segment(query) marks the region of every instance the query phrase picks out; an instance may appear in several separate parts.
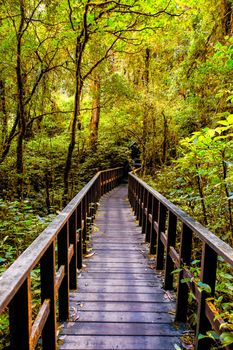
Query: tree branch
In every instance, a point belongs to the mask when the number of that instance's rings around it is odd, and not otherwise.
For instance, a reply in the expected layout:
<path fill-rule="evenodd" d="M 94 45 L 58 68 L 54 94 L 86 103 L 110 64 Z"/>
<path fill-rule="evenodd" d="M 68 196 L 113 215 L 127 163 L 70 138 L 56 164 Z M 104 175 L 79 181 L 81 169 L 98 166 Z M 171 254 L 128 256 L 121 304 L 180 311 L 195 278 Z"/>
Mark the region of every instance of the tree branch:
<path fill-rule="evenodd" d="M 72 30 L 75 31 L 75 29 L 72 18 L 73 10 L 70 3 L 70 0 L 68 0 L 69 14 L 69 19 L 71 26 Z"/>
<path fill-rule="evenodd" d="M 93 71 L 97 66 L 107 58 L 110 51 L 111 51 L 115 44 L 120 38 L 120 36 L 118 36 L 113 42 L 110 47 L 106 50 L 105 55 L 96 62 L 84 76 L 83 75 L 83 80 L 85 80 Z"/>

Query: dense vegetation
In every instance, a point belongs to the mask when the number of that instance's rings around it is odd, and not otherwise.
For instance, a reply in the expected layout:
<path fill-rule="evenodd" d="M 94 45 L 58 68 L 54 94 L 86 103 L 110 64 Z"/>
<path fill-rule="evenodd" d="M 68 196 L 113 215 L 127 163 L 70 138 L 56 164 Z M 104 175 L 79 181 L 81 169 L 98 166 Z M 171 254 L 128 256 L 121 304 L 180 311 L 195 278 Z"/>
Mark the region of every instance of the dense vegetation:
<path fill-rule="evenodd" d="M 97 170 L 131 163 L 129 145 L 136 141 L 141 153 L 142 175 L 154 186 L 200 221 L 232 246 L 233 162 L 233 104 L 233 2 L 229 0 L 170 0 L 147 0 L 83 1 L 11 0 L 0 2 L 0 192 L 0 273 L 4 270 L 38 234 L 50 219 L 83 185 Z M 222 271 L 222 290 L 228 290 L 224 300 L 226 313 L 230 312 L 233 293 L 232 278 L 228 271 Z M 227 316 L 228 320 L 232 318 L 232 313 Z"/>

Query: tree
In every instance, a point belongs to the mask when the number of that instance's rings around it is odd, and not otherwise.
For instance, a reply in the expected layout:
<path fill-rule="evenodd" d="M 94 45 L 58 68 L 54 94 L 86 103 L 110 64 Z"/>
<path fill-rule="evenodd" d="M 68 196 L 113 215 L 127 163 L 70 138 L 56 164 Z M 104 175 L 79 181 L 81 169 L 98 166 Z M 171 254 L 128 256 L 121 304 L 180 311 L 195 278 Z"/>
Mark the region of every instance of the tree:
<path fill-rule="evenodd" d="M 46 24 L 46 18 L 47 10 L 42 0 L 40 0 L 35 4 L 28 3 L 23 0 L 19 0 L 19 4 L 15 4 L 11 9 L 11 4 L 3 4 L 5 16 L 4 20 L 11 29 L 10 36 L 14 38 L 11 42 L 12 45 L 11 50 L 15 55 L 12 60 L 15 65 L 16 76 L 10 72 L 10 76 L 13 82 L 15 81 L 15 101 L 9 108 L 16 111 L 11 130 L 6 135 L 7 123 L 7 116 L 9 113 L 3 98 L 4 89 L 2 87 L 1 92 L 4 119 L 2 134 L 6 136 L 1 140 L 3 145 L 1 157 L 1 162 L 3 162 L 9 152 L 13 139 L 17 137 L 16 158 L 17 184 L 17 194 L 19 199 L 23 198 L 24 171 L 24 143 L 28 127 L 32 126 L 33 121 L 38 119 L 38 116 L 30 116 L 38 111 L 38 106 L 35 99 L 38 98 L 38 91 L 45 75 L 61 66 L 55 59 L 60 48 L 52 43 L 53 37 L 51 33 L 51 24 Z M 41 34 L 45 34 L 47 26 L 50 26 L 50 35 L 46 34 L 41 40 Z M 9 37 L 8 33 L 5 33 L 5 43 Z M 5 75 L 5 69 L 3 64 L 2 74 Z M 35 23 L 40 24 L 35 27 Z M 3 42 L 3 50 L 5 50 L 4 46 Z M 48 40 L 51 46 L 49 47 Z"/>
<path fill-rule="evenodd" d="M 155 30 L 157 26 L 154 24 L 155 18 L 165 14 L 171 16 L 177 15 L 167 11 L 170 3 L 158 10 L 158 6 L 147 6 L 146 10 L 144 9 L 143 2 L 129 1 L 123 4 L 121 0 L 96 3 L 87 0 L 80 5 L 76 13 L 75 3 L 68 1 L 69 7 L 69 11 L 70 27 L 74 34 L 76 43 L 75 46 L 75 57 L 73 61 L 75 68 L 75 87 L 74 110 L 73 116 L 71 122 L 70 143 L 69 143 L 64 173 L 64 191 L 63 200 L 65 204 L 68 198 L 69 184 L 69 174 L 71 169 L 73 152 L 76 142 L 76 127 L 81 131 L 80 106 L 80 100 L 84 82 L 97 67 L 101 63 L 106 59 L 116 46 L 119 43 L 138 45 L 141 39 L 136 36 L 134 37 L 133 33 L 141 32 L 145 30 Z M 106 47 L 105 53 L 91 66 L 84 64 L 85 60 L 85 55 L 88 48 L 88 43 L 94 40 L 101 32 L 102 39 L 105 43 Z"/>

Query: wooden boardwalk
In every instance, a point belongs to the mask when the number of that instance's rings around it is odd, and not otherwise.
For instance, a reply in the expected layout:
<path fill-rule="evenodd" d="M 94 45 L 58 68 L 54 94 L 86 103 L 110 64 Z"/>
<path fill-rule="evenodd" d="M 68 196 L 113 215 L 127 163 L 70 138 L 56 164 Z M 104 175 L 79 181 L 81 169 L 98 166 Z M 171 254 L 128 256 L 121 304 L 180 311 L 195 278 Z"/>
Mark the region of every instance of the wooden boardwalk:
<path fill-rule="evenodd" d="M 167 349 L 171 350 L 176 348 L 175 344 L 180 345 L 179 337 L 183 332 L 173 322 L 175 303 L 170 299 L 170 294 L 163 292 L 160 274 L 153 269 L 153 262 L 147 259 L 147 250 L 141 230 L 136 223 L 127 200 L 127 185 L 121 185 L 106 195 L 102 197 L 95 223 L 99 230 L 92 234 L 92 245 L 94 255 L 84 260 L 85 267 L 78 278 L 78 291 L 72 293 L 70 302 L 72 318 L 70 322 L 65 323 L 60 334 L 61 342 L 59 350 L 86 350 L 90 349 L 101 350 L 137 350 L 148 349 L 152 350 Z"/>

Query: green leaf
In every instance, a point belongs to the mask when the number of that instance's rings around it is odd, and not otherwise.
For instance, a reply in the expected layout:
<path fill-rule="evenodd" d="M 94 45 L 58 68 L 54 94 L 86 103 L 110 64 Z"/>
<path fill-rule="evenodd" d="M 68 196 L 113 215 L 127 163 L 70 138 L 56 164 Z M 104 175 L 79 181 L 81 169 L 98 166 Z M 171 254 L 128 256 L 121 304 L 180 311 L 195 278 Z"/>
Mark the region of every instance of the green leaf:
<path fill-rule="evenodd" d="M 210 292 L 211 294 L 211 287 L 207 284 L 202 282 L 198 282 L 198 285 L 202 291 L 204 291 L 209 294 Z"/>
<path fill-rule="evenodd" d="M 207 338 L 207 336 L 200 333 L 198 336 L 198 340 L 203 340 L 201 339 Z"/>
<path fill-rule="evenodd" d="M 170 273 L 173 274 L 178 273 L 182 271 L 182 268 L 179 268 L 174 270 Z"/>
<path fill-rule="evenodd" d="M 228 126 L 228 122 L 224 120 L 219 121 L 217 123 L 221 125 Z"/>
<path fill-rule="evenodd" d="M 200 262 L 201 261 L 197 259 L 195 260 L 194 260 L 190 263 L 193 265 L 199 264 Z"/>
<path fill-rule="evenodd" d="M 187 283 L 191 282 L 191 278 L 183 278 L 185 279 L 181 279 L 181 283 Z"/>
<path fill-rule="evenodd" d="M 227 121 L 229 124 L 233 124 L 233 115 L 231 114 L 227 117 Z"/>
<path fill-rule="evenodd" d="M 219 335 L 214 331 L 208 331 L 207 334 L 208 337 L 214 340 L 218 340 L 219 339 Z"/>
<path fill-rule="evenodd" d="M 233 333 L 231 332 L 223 332 L 220 336 L 220 340 L 224 345 L 225 346 L 229 346 L 227 345 L 233 344 Z"/>
<path fill-rule="evenodd" d="M 228 68 L 232 68 L 233 64 L 233 60 L 231 59 L 229 59 L 226 64 L 226 65 Z"/>

